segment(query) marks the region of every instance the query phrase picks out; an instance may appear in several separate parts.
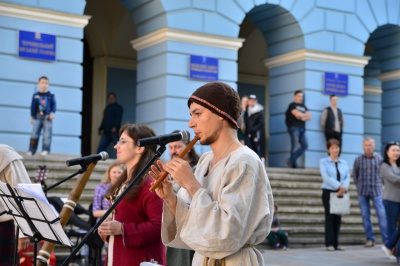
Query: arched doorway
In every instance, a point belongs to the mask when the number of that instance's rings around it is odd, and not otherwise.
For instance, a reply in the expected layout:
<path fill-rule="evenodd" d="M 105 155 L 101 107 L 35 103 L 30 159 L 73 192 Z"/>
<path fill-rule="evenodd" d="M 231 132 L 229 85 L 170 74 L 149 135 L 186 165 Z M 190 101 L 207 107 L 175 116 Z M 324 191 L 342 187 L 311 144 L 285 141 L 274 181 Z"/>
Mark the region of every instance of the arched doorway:
<path fill-rule="evenodd" d="M 304 44 L 302 32 L 295 18 L 284 8 L 280 6 L 271 4 L 263 4 L 255 7 L 248 12 L 240 27 L 239 37 L 245 39 L 242 47 L 238 53 L 238 91 L 241 96 L 246 95 L 253 94 L 257 95 L 258 101 L 264 107 L 265 123 L 264 130 L 261 134 L 261 156 L 266 158 L 267 165 L 271 154 L 280 157 L 281 150 L 273 148 L 268 145 L 271 134 L 277 136 L 286 134 L 285 129 L 277 126 L 281 118 L 278 110 L 270 105 L 271 97 L 281 103 L 283 98 L 288 99 L 281 107 L 283 111 L 292 100 L 292 88 L 278 88 L 276 83 L 272 79 L 272 86 L 269 76 L 269 70 L 264 61 L 270 57 L 304 48 Z M 273 159 L 272 166 L 277 166 L 276 160 Z"/>
<path fill-rule="evenodd" d="M 84 41 L 86 45 L 84 61 L 83 111 L 82 114 L 82 154 L 89 154 L 96 151 L 100 137 L 97 133 L 103 115 L 103 111 L 107 103 L 107 94 L 114 91 L 117 95 L 117 102 L 123 106 L 124 112 L 122 123 L 128 122 L 133 123 L 136 121 L 136 53 L 132 48 L 130 41 L 136 38 L 136 29 L 130 13 L 118 0 L 88 0 L 85 9 L 85 14 L 92 16 L 88 25 L 85 29 Z M 115 152 L 111 144 L 107 150 L 111 158 L 115 157 Z"/>

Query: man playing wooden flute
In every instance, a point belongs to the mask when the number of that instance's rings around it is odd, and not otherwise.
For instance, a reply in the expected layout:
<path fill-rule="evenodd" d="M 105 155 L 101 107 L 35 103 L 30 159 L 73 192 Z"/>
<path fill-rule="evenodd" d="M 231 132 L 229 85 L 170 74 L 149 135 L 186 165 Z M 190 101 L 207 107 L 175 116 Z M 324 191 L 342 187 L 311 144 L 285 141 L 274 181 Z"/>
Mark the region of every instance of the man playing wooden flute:
<path fill-rule="evenodd" d="M 200 159 L 194 174 L 188 162 L 179 158 L 174 158 L 169 162 L 163 165 L 161 161 L 157 162 L 160 168 L 168 172 L 181 187 L 177 195 L 173 191 L 171 182 L 166 179 L 155 192 L 164 200 L 162 230 L 162 241 L 168 246 L 195 250 L 192 266 L 209 265 L 224 265 L 228 266 L 237 265 L 264 265 L 263 258 L 255 246 L 264 240 L 269 233 L 273 214 L 273 197 L 269 181 L 263 165 L 256 153 L 238 141 L 236 131 L 238 127 L 237 120 L 240 114 L 240 99 L 238 94 L 227 84 L 220 82 L 211 82 L 200 87 L 192 94 L 188 101 L 191 118 L 188 124 L 199 138 L 202 145 L 210 145 L 212 151 L 205 153 Z M 157 178 L 159 171 L 153 166 L 150 174 L 153 179 Z"/>

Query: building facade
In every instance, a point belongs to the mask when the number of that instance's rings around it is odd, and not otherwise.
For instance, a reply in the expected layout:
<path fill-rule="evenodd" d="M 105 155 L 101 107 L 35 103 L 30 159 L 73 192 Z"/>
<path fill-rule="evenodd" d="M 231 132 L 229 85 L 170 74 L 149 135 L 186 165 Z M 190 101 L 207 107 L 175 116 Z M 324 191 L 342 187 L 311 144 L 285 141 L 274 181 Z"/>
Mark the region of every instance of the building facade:
<path fill-rule="evenodd" d="M 50 90 L 56 94 L 58 109 L 54 123 L 52 153 L 85 154 L 95 152 L 99 139 L 97 129 L 100 124 L 108 92 L 115 91 L 124 109 L 124 122 L 149 124 L 160 135 L 179 129 L 186 129 L 189 118 L 187 99 L 195 89 L 207 81 L 190 78 L 190 57 L 194 55 L 218 59 L 218 80 L 228 83 L 242 95 L 253 93 L 258 95 L 259 101 L 265 108 L 265 149 L 269 166 L 281 167 L 289 156 L 290 144 L 284 121 L 284 114 L 295 90 L 304 90 L 305 102 L 313 117 L 307 124 L 308 149 L 302 158 L 301 166 L 317 168 L 320 158 L 326 156 L 325 140 L 319 121 L 323 109 L 329 105 L 329 96 L 324 91 L 324 73 L 340 73 L 348 78 L 346 95 L 339 97 L 339 105 L 345 116 L 342 157 L 350 163 L 362 152 L 362 139 L 366 136 L 375 137 L 378 152 L 388 141 L 399 140 L 400 120 L 398 115 L 400 94 L 400 2 L 395 0 L 228 0 L 224 1 L 214 0 L 88 0 L 50 1 L 10 0 L 0 2 L 0 74 L 0 86 L 3 95 L 0 99 L 0 130 L 1 142 L 11 145 L 20 151 L 27 151 L 30 134 L 29 113 L 30 98 L 36 89 L 37 77 L 44 75 L 50 78 Z M 18 57 L 18 35 L 21 30 L 56 35 L 56 61 L 50 62 Z M 209 148 L 197 146 L 201 154 Z"/>

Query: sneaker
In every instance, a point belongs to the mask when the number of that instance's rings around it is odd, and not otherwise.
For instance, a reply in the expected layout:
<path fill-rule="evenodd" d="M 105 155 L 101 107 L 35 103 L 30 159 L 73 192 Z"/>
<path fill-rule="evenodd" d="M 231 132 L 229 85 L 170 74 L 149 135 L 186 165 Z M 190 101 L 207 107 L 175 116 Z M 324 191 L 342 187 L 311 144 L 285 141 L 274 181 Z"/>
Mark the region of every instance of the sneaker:
<path fill-rule="evenodd" d="M 40 155 L 43 156 L 47 156 L 48 155 L 48 151 L 45 150 L 41 152 Z"/>
<path fill-rule="evenodd" d="M 394 256 L 393 255 L 390 249 L 389 249 L 384 245 L 382 245 L 381 249 L 383 253 L 387 256 L 388 259 L 392 260 L 396 260 L 396 257 Z"/>
<path fill-rule="evenodd" d="M 293 165 L 290 159 L 286 159 L 285 161 L 288 168 L 293 168 Z"/>
<path fill-rule="evenodd" d="M 32 156 L 32 152 L 30 151 L 29 151 L 25 154 L 28 156 Z"/>
<path fill-rule="evenodd" d="M 373 247 L 374 246 L 374 242 L 370 240 L 367 240 L 364 245 L 364 247 Z"/>
<path fill-rule="evenodd" d="M 339 245 L 339 247 L 338 245 L 335 249 L 339 251 L 345 251 L 345 248 L 344 247 Z"/>
<path fill-rule="evenodd" d="M 335 248 L 333 246 L 329 246 L 325 248 L 327 249 L 325 250 L 330 251 L 335 251 Z"/>

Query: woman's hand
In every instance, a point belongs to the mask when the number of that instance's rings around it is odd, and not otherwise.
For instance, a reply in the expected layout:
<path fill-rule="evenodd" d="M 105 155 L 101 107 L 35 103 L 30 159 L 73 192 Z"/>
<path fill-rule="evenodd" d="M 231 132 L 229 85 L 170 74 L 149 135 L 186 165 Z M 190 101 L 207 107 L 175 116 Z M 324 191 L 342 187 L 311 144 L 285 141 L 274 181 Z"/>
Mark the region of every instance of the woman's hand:
<path fill-rule="evenodd" d="M 122 234 L 122 227 L 121 229 L 122 223 L 118 221 L 113 220 L 115 221 L 106 221 L 101 224 L 98 229 L 99 233 L 103 236 L 120 235 Z"/>
<path fill-rule="evenodd" d="M 345 188 L 342 184 L 339 188 L 338 192 L 337 193 L 337 197 L 342 198 L 344 194 L 347 190 L 346 191 L 346 186 Z"/>

